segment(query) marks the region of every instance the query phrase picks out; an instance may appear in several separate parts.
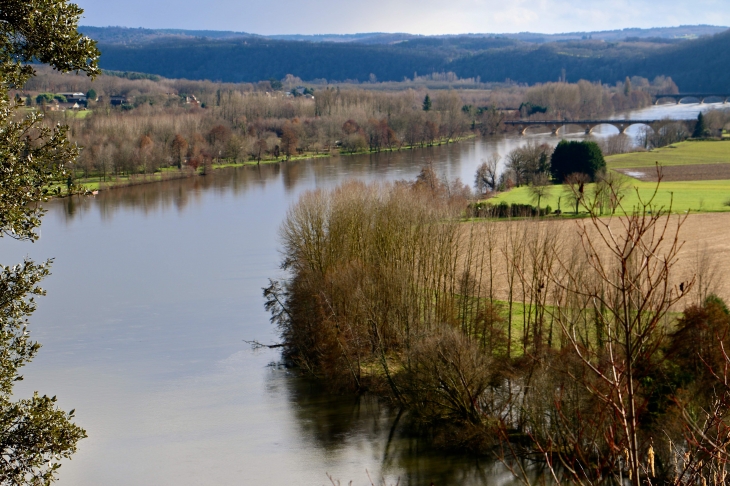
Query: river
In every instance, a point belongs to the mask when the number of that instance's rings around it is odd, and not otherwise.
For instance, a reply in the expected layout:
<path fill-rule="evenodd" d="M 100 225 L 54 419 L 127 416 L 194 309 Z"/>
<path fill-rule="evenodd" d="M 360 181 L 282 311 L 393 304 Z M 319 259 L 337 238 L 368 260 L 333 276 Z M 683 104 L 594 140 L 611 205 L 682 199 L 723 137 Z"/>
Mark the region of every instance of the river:
<path fill-rule="evenodd" d="M 107 191 L 95 196 L 50 202 L 38 243 L 19 243 L 6 238 L 0 248 L 0 261 L 13 264 L 28 255 L 36 260 L 55 258 L 51 276 L 43 283 L 48 291 L 31 320 L 32 336 L 44 345 L 36 360 L 24 369 L 25 380 L 16 386 L 17 397 L 27 397 L 35 390 L 58 397 L 63 409 L 76 408 L 77 422 L 89 432 L 72 461 L 66 461 L 60 471 L 60 485 L 313 485 L 330 484 L 327 473 L 345 483 L 370 484 L 368 477 L 402 485 L 503 484 L 511 480 L 499 463 L 456 455 L 445 455 L 429 449 L 427 442 L 410 436 L 394 411 L 371 397 L 329 396 L 314 384 L 277 364 L 279 357 L 277 350 L 252 350 L 243 340 L 276 343 L 277 337 L 263 308 L 262 288 L 270 277 L 280 277 L 277 230 L 288 208 L 304 190 L 333 187 L 346 179 L 379 181 L 414 178 L 422 166 L 430 162 L 438 174 L 471 183 L 476 166 L 494 152 L 504 155 L 527 140 L 556 143 L 558 138 L 540 134 L 479 139 L 442 147 L 387 154 L 344 157 L 215 171 L 213 175 Z M 678 116 L 694 119 L 701 105 L 656 106 L 630 114 L 635 118 Z M 601 127 L 595 137 L 616 133 L 613 127 Z"/>

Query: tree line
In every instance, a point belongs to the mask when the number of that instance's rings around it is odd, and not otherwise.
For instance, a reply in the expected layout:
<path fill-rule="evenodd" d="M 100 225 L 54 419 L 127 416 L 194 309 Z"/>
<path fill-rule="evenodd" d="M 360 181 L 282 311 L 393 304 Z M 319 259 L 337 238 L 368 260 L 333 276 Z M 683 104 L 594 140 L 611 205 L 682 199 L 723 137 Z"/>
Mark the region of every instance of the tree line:
<path fill-rule="evenodd" d="M 47 122 L 68 124 L 71 138 L 84 148 L 75 166 L 78 178 L 96 177 L 103 182 L 111 176 L 147 175 L 173 168 L 190 171 L 220 163 L 287 159 L 294 156 L 391 150 L 446 142 L 476 133 L 485 135 L 503 132 L 505 118 L 521 116 L 529 118 L 606 116 L 620 110 L 647 105 L 652 101 L 647 88 L 672 81 L 634 79 L 633 88 L 626 89 L 629 79 L 613 87 L 582 81 L 576 84 L 551 83 L 529 87 L 488 90 L 419 90 L 385 91 L 300 84 L 301 80 L 292 76 L 253 84 L 234 84 L 162 79 L 155 80 L 105 75 L 91 82 L 81 77 L 42 70 L 15 95 L 36 110 L 46 110 Z M 82 92 L 95 94 L 89 100 L 90 115 L 82 118 L 70 111 L 48 111 L 48 102 L 39 104 L 36 100 L 52 96 L 54 92 Z M 108 98 L 116 95 L 124 96 L 127 102 L 116 108 L 108 105 Z M 519 111 L 506 110 L 509 106 L 523 106 Z M 527 106 L 542 108 L 533 114 Z"/>

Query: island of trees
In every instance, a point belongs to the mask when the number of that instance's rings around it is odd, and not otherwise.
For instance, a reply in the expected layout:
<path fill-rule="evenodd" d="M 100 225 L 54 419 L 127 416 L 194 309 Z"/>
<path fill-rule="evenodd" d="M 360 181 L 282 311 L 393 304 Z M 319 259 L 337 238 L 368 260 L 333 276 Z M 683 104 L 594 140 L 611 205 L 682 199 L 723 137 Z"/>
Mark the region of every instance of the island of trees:
<path fill-rule="evenodd" d="M 470 187 L 441 179 L 426 166 L 416 180 L 389 184 L 348 183 L 335 189 L 306 192 L 290 210 L 281 228 L 284 267 L 289 275 L 285 281 L 272 281 L 264 291 L 266 306 L 281 334 L 285 359 L 300 370 L 325 381 L 337 390 L 377 393 L 402 410 L 440 445 L 496 456 L 525 484 L 546 479 L 557 483 L 724 484 L 729 450 L 730 362 L 730 310 L 713 292 L 717 285 L 709 254 L 697 259 L 697 265 L 682 265 L 682 229 L 687 217 L 659 204 L 655 190 L 637 204 L 625 205 L 626 181 L 606 173 L 604 158 L 595 142 L 562 142 L 556 149 L 532 144 L 510 154 L 507 178 L 515 176 L 516 165 L 529 163 L 522 183 L 538 188 L 562 181 L 584 218 L 576 220 L 545 220 L 540 210 L 509 219 L 469 219 Z M 476 186 L 497 184 L 487 162 L 477 174 Z"/>

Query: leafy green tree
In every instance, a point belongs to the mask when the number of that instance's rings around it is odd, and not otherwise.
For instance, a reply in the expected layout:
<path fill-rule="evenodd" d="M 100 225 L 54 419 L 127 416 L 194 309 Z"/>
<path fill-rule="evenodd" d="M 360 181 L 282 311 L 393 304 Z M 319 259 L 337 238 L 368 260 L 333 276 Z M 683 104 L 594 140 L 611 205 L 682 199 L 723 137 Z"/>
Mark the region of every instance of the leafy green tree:
<path fill-rule="evenodd" d="M 569 174 L 579 173 L 586 174 L 592 180 L 595 178 L 596 174 L 605 169 L 606 165 L 602 152 L 598 144 L 592 141 L 570 141 L 562 140 L 555 149 L 551 157 L 550 171 L 554 180 L 558 182 L 563 182 Z"/>
<path fill-rule="evenodd" d="M 37 104 L 42 104 L 43 102 L 48 103 L 52 102 L 55 96 L 51 93 L 41 93 L 36 96 L 35 100 Z"/>
<path fill-rule="evenodd" d="M 35 1 L 5 0 L 0 7 L 0 188 L 0 235 L 22 240 L 35 241 L 43 212 L 40 204 L 47 199 L 47 187 L 62 177 L 66 165 L 78 156 L 78 149 L 66 138 L 67 126 L 46 127 L 42 123 L 42 114 L 34 113 L 18 116 L 23 100 L 11 100 L 7 91 L 21 88 L 35 73 L 32 62 L 46 63 L 62 72 L 83 71 L 92 76 L 100 73 L 97 64 L 98 52 L 93 41 L 77 32 L 77 23 L 83 11 L 76 5 L 62 0 L 41 0 Z M 40 264 L 27 260 L 16 266 L 0 266 L 0 431 L 0 484 L 14 485 L 29 484 L 49 484 L 54 481 L 61 459 L 70 457 L 76 450 L 76 443 L 87 434 L 72 422 L 73 411 L 66 413 L 56 407 L 56 399 L 35 393 L 32 398 L 14 401 L 13 384 L 22 379 L 19 370 L 36 355 L 40 345 L 29 338 L 27 317 L 35 310 L 34 297 L 44 293 L 38 284 L 49 272 L 50 261 Z"/>
<path fill-rule="evenodd" d="M 423 104 L 423 111 L 430 111 L 430 110 L 432 106 L 432 102 L 429 95 L 427 94 L 424 99 Z"/>
<path fill-rule="evenodd" d="M 97 92 L 92 88 L 88 90 L 86 94 L 86 98 L 89 100 L 94 101 L 97 99 Z"/>

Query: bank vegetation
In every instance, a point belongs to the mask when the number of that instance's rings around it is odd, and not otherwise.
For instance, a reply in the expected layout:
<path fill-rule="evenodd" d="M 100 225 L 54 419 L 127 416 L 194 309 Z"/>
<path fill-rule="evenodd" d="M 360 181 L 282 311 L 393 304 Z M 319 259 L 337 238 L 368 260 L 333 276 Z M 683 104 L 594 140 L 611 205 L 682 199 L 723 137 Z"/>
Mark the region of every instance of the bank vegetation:
<path fill-rule="evenodd" d="M 23 100 L 28 110 L 44 111 L 48 124 L 68 124 L 70 138 L 83 148 L 72 173 L 75 179 L 105 183 L 122 179 L 196 174 L 213 166 L 286 160 L 293 158 L 404 149 L 446 143 L 466 137 L 502 133 L 505 129 L 503 121 L 510 118 L 591 118 L 649 105 L 654 92 L 677 90 L 671 79 L 658 78 L 651 83 L 639 77 L 611 86 L 583 81 L 576 83 L 549 83 L 530 87 L 513 85 L 487 90 L 452 89 L 448 90 L 404 89 L 385 91 L 356 87 L 309 85 L 292 76 L 258 83 L 221 83 L 168 79 L 131 73 L 110 73 L 93 80 L 39 68 L 39 74 L 14 93 L 16 100 Z M 87 111 L 75 111 L 56 104 L 53 98 L 64 91 L 89 94 Z"/>
<path fill-rule="evenodd" d="M 352 182 L 330 191 L 306 192 L 290 210 L 281 228 L 283 267 L 289 272 L 286 281 L 272 281 L 264 291 L 266 305 L 281 333 L 285 358 L 299 369 L 331 384 L 337 390 L 379 393 L 433 431 L 442 444 L 496 455 L 527 485 L 539 474 L 555 483 L 725 484 L 730 430 L 727 425 L 730 392 L 728 347 L 730 316 L 724 303 L 712 293 L 716 283 L 709 254 L 698 258 L 694 274 L 676 270 L 682 248 L 681 230 L 684 219 L 646 197 L 638 206 L 617 211 L 621 216 L 601 218 L 596 201 L 617 191 L 608 180 L 602 187 L 608 193 L 580 200 L 590 217 L 561 225 L 538 218 L 501 222 L 491 220 L 465 223 L 462 219 L 470 191 L 461 184 L 441 181 L 427 167 L 415 182 L 369 185 Z"/>

